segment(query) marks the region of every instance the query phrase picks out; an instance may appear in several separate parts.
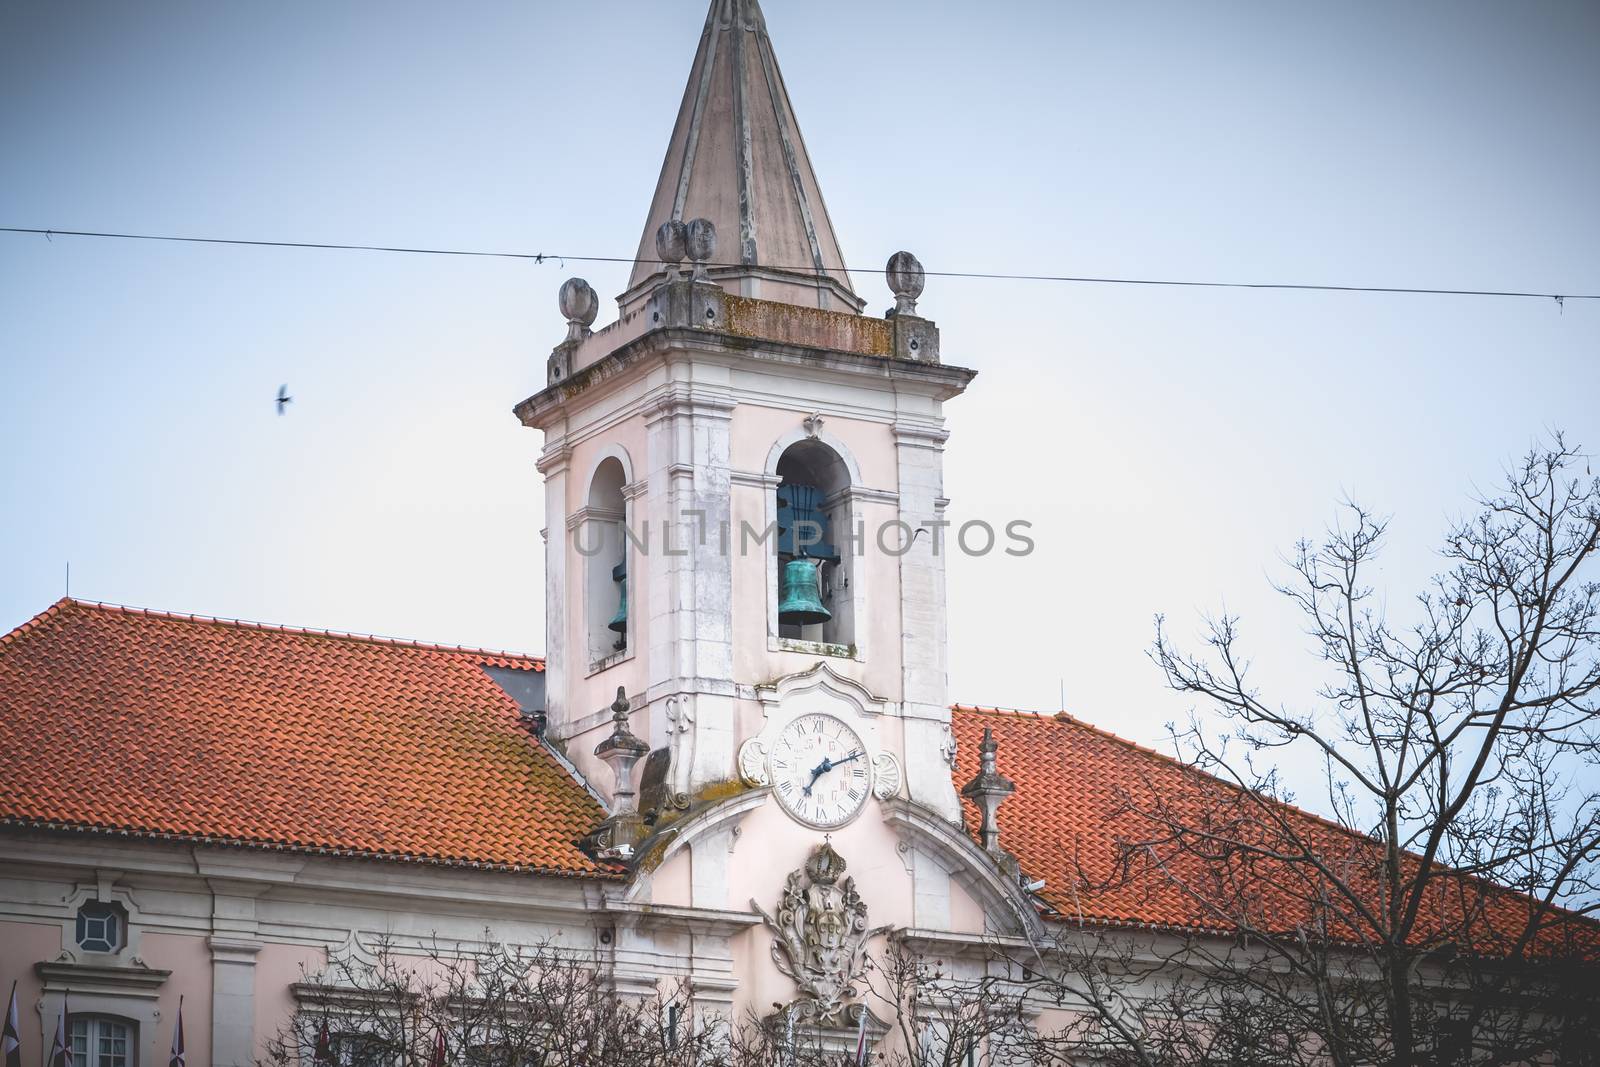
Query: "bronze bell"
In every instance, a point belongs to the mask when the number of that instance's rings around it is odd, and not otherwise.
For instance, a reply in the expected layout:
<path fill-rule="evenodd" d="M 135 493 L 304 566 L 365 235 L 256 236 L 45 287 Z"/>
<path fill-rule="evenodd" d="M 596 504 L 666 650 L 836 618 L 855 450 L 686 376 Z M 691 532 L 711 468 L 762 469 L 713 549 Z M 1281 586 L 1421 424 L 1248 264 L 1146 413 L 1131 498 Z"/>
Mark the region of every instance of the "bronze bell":
<path fill-rule="evenodd" d="M 780 589 L 779 622 L 790 625 L 811 625 L 824 622 L 831 618 L 831 614 L 822 602 L 820 595 L 820 569 L 817 561 L 809 558 L 796 558 L 785 562 Z"/>
<path fill-rule="evenodd" d="M 608 624 L 608 629 L 619 634 L 625 634 L 627 629 L 628 608 L 626 566 L 625 562 L 616 565 L 612 571 L 613 581 L 620 584 L 620 597 L 618 609 Z"/>

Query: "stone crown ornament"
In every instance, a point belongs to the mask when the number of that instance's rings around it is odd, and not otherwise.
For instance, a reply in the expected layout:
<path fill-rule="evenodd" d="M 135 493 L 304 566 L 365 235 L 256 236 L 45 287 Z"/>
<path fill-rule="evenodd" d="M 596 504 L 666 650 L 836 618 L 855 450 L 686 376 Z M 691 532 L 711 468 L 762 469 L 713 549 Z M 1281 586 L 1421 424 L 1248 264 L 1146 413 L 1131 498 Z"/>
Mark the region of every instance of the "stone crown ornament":
<path fill-rule="evenodd" d="M 779 971 L 797 983 L 800 993 L 793 1006 L 801 1015 L 829 1026 L 846 1024 L 846 998 L 858 996 L 857 983 L 862 972 L 867 941 L 889 927 L 867 928 L 867 909 L 851 877 L 844 877 L 846 862 L 827 842 L 815 849 L 802 867 L 788 876 L 775 917 L 754 901 L 750 902 L 774 936 L 771 956 Z"/>

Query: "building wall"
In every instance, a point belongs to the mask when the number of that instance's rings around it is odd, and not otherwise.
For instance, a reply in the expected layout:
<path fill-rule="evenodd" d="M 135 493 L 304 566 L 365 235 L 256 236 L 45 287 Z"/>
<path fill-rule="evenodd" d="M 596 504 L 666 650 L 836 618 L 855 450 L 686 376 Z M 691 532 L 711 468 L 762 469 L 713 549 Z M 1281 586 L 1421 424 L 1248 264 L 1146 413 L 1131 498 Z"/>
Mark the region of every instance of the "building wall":
<path fill-rule="evenodd" d="M 73 1014 L 112 1015 L 138 1025 L 137 1050 L 128 1067 L 164 1065 L 181 996 L 190 1067 L 243 1067 L 266 1055 L 268 1044 L 295 1011 L 292 985 L 325 970 L 330 953 L 367 954 L 386 937 L 402 952 L 434 939 L 480 941 L 486 927 L 515 945 L 554 941 L 580 952 L 592 952 L 596 933 L 588 911 L 596 887 L 574 879 L 430 868 L 414 865 L 133 841 L 7 833 L 0 840 L 0 984 L 17 983 L 25 1067 L 44 1066 L 64 999 Z M 128 910 L 125 946 L 115 954 L 85 953 L 74 941 L 77 908 L 92 901 L 115 901 Z"/>
<path fill-rule="evenodd" d="M 113 1014 L 138 1023 L 138 1050 L 128 1067 L 161 1067 L 182 996 L 190 1067 L 242 1067 L 266 1056 L 271 1041 L 295 1014 L 295 983 L 324 974 L 332 957 L 367 962 L 384 940 L 398 953 L 419 955 L 429 943 L 480 942 L 485 930 L 511 945 L 557 944 L 585 956 L 597 953 L 619 992 L 646 994 L 685 979 L 694 991 L 698 1009 L 740 1018 L 792 1000 L 798 989 L 772 962 L 772 938 L 756 911 L 777 912 L 785 882 L 819 843 L 795 827 L 761 789 L 687 816 L 673 848 L 627 883 L 449 869 L 354 859 L 59 835 L 0 834 L 0 983 L 17 980 L 23 1019 L 24 1065 L 43 1067 L 65 986 L 74 1010 Z M 970 894 L 950 856 L 893 827 L 892 812 L 874 798 L 858 819 L 830 834 L 868 906 L 871 926 L 940 929 L 978 945 L 1000 910 Z M 126 948 L 111 958 L 90 957 L 73 944 L 73 918 L 82 902 L 113 899 L 127 907 L 130 921 Z"/>

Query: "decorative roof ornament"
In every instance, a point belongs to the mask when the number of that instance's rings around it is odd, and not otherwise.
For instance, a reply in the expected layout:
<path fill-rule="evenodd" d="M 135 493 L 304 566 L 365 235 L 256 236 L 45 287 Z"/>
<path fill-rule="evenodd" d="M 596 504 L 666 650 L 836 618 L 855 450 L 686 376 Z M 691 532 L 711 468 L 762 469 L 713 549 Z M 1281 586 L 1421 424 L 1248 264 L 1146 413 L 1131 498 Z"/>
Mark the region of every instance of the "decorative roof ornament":
<path fill-rule="evenodd" d="M 694 264 L 692 279 L 695 282 L 704 283 L 709 281 L 706 271 L 706 264 L 715 257 L 717 246 L 717 231 L 714 223 L 705 218 L 695 218 L 685 225 L 685 250 L 688 257 Z"/>
<path fill-rule="evenodd" d="M 568 322 L 567 341 L 580 341 L 588 337 L 599 310 L 599 299 L 596 292 L 584 278 L 573 277 L 562 283 L 558 299 L 559 309 Z"/>
<path fill-rule="evenodd" d="M 980 769 L 978 774 L 961 789 L 961 795 L 976 802 L 981 814 L 980 840 L 984 849 L 992 854 L 1002 855 L 999 841 L 1000 831 L 997 820 L 998 807 L 1015 792 L 1015 785 L 997 772 L 997 745 L 990 727 L 985 727 L 980 747 Z"/>
<path fill-rule="evenodd" d="M 667 281 L 672 282 L 678 279 L 680 265 L 687 255 L 687 225 L 679 219 L 668 219 L 661 224 L 655 234 L 655 245 L 658 257 L 666 266 Z"/>
<path fill-rule="evenodd" d="M 847 863 L 827 841 L 814 850 L 802 868 L 789 874 L 775 918 L 752 899 L 751 904 L 774 936 L 772 958 L 779 971 L 796 982 L 801 994 L 790 1007 L 801 1016 L 826 1025 L 844 1025 L 848 1020 L 846 998 L 858 996 L 857 983 L 864 967 L 866 942 L 890 927 L 867 928 L 867 908 L 850 877 L 844 877 Z"/>
<path fill-rule="evenodd" d="M 889 287 L 896 297 L 895 315 L 916 315 L 917 299 L 925 288 L 925 272 L 921 263 L 912 253 L 902 250 L 892 255 L 886 264 L 885 275 Z"/>
<path fill-rule="evenodd" d="M 646 831 L 637 808 L 637 793 L 631 780 L 634 766 L 649 753 L 649 745 L 631 733 L 629 725 L 630 705 L 623 687 L 619 686 L 616 698 L 611 707 L 613 714 L 613 732 L 594 749 L 594 754 L 612 769 L 614 782 L 610 814 L 588 838 L 599 858 L 628 859 Z"/>

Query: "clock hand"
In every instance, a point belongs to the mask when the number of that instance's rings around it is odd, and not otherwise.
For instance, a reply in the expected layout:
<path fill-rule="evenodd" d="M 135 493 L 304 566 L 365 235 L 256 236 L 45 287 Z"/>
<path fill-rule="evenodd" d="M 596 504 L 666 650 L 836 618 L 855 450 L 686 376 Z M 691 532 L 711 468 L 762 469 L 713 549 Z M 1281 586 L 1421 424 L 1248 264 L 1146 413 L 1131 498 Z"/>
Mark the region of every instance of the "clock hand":
<path fill-rule="evenodd" d="M 802 795 L 808 796 L 812 793 L 812 788 L 820 776 L 831 768 L 832 764 L 826 756 L 817 767 L 812 770 L 810 779 L 808 783 L 802 791 Z"/>
<path fill-rule="evenodd" d="M 817 768 L 813 769 L 810 781 L 803 790 L 801 794 L 809 796 L 817 780 L 821 775 L 834 768 L 862 757 L 864 753 L 861 749 L 854 753 L 837 761 L 833 761 L 825 757 L 822 762 Z"/>

